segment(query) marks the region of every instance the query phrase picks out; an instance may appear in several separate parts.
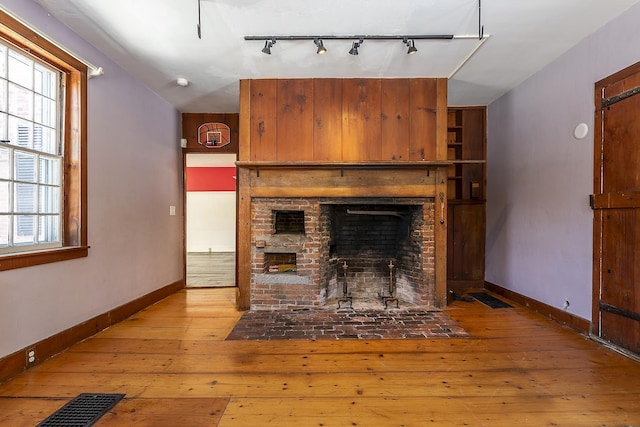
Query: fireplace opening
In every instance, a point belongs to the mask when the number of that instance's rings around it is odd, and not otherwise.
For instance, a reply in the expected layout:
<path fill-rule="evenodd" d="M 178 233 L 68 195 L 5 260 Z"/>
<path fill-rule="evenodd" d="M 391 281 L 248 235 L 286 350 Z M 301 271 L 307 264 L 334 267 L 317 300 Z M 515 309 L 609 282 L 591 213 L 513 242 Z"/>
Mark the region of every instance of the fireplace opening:
<path fill-rule="evenodd" d="M 305 234 L 305 230 L 304 211 L 290 211 L 285 210 L 281 211 L 274 211 L 274 234 Z"/>
<path fill-rule="evenodd" d="M 328 265 L 325 269 L 328 299 L 345 300 L 348 294 L 352 301 L 381 302 L 385 303 L 389 300 L 413 303 L 419 302 L 417 297 L 419 284 L 423 282 L 423 257 L 424 221 L 422 205 L 378 204 L 359 204 L 357 205 L 328 205 L 324 207 L 329 233 L 329 244 Z"/>
<path fill-rule="evenodd" d="M 338 258 L 396 258 L 399 246 L 407 237 L 409 230 L 409 220 L 411 215 L 407 206 L 347 205 L 343 206 L 333 206 L 332 213 L 330 244 L 330 256 Z"/>

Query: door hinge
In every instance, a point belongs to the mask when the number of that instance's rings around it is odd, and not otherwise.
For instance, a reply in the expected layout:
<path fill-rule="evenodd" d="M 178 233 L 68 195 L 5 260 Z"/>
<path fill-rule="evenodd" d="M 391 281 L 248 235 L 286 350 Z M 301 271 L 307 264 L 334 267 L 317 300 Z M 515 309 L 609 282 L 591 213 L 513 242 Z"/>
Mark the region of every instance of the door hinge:
<path fill-rule="evenodd" d="M 595 199 L 593 194 L 590 194 L 589 197 L 589 204 L 591 208 L 591 209 L 595 209 Z"/>
<path fill-rule="evenodd" d="M 599 303 L 600 311 L 604 311 L 621 316 L 638 321 L 640 321 L 640 314 L 629 310 L 619 308 L 610 304 L 600 301 Z"/>
<path fill-rule="evenodd" d="M 622 93 L 602 100 L 602 109 L 610 106 L 611 105 L 621 101 L 625 99 L 640 93 L 640 86 L 639 86 Z"/>

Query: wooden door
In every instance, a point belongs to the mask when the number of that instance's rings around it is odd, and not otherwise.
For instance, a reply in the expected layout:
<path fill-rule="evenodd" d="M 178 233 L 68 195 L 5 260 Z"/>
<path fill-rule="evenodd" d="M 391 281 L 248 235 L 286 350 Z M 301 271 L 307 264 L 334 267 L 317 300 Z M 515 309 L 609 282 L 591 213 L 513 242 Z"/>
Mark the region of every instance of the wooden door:
<path fill-rule="evenodd" d="M 594 194 L 591 201 L 594 212 L 594 306 L 593 313 L 594 333 L 604 340 L 640 354 L 640 63 L 596 83 L 596 108 Z"/>

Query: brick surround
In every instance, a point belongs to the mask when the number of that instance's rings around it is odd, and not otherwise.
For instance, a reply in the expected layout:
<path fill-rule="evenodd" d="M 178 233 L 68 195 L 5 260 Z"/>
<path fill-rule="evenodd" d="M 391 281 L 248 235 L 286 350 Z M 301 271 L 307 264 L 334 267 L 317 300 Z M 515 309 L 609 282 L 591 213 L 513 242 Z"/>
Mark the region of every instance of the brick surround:
<path fill-rule="evenodd" d="M 435 297 L 435 259 L 434 198 L 397 198 L 289 197 L 261 198 L 251 198 L 251 265 L 250 302 L 252 310 L 320 307 L 334 305 L 341 294 L 344 278 L 343 264 L 347 263 L 347 285 L 355 303 L 362 301 L 379 303 L 378 294 L 388 288 L 390 279 L 388 263 L 393 262 L 393 278 L 400 305 L 433 306 Z M 304 234 L 276 232 L 275 220 L 276 212 L 304 212 Z M 292 259 L 291 254 L 295 254 L 295 270 L 285 267 L 283 271 L 277 271 L 277 263 L 268 260 Z"/>

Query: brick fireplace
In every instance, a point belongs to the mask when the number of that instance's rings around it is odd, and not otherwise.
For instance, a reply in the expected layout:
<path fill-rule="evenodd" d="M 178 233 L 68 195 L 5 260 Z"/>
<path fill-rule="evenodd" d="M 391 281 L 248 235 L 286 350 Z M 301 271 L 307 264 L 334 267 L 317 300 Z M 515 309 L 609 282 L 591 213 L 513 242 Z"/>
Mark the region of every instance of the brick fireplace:
<path fill-rule="evenodd" d="M 446 134 L 447 126 L 446 79 L 276 79 L 242 80 L 240 84 L 240 136 L 238 168 L 238 191 L 237 304 L 240 309 L 294 309 L 368 303 L 382 307 L 415 305 L 440 307 L 446 305 L 446 216 L 448 169 Z"/>
<path fill-rule="evenodd" d="M 394 297 L 393 304 L 434 305 L 435 286 L 434 198 L 335 198 L 329 197 L 279 198 L 256 198 L 252 200 L 252 250 L 250 295 L 252 309 L 278 309 L 336 305 L 344 295 L 345 281 L 350 304 L 359 305 L 376 303 L 381 307 L 385 306 L 383 296 Z"/>
<path fill-rule="evenodd" d="M 248 287 L 249 308 L 255 310 L 350 306 L 384 307 L 393 306 L 440 306 L 438 277 L 437 253 L 447 249 L 441 235 L 446 232 L 437 211 L 444 212 L 444 193 L 436 193 L 438 173 L 442 177 L 442 167 L 420 163 L 405 169 L 383 166 L 361 170 L 354 166 L 307 168 L 302 172 L 299 165 L 245 164 L 239 161 L 240 171 L 252 185 L 246 195 L 239 194 L 248 219 L 245 237 Z M 353 187 L 354 177 L 377 188 L 380 196 L 357 194 L 367 192 L 366 187 Z M 374 184 L 387 180 L 393 175 L 394 186 L 380 186 Z M 310 181 L 297 179 L 297 185 L 290 180 L 301 175 L 313 177 Z"/>

